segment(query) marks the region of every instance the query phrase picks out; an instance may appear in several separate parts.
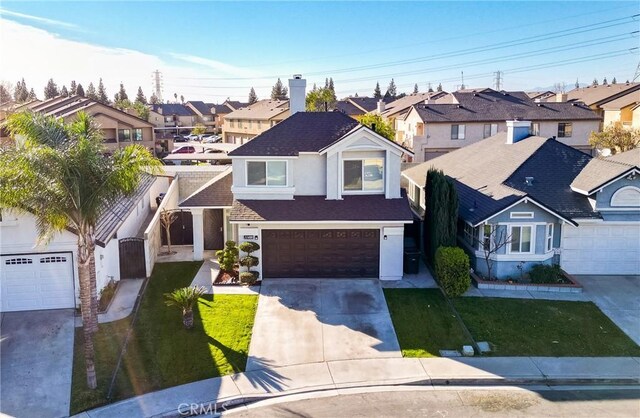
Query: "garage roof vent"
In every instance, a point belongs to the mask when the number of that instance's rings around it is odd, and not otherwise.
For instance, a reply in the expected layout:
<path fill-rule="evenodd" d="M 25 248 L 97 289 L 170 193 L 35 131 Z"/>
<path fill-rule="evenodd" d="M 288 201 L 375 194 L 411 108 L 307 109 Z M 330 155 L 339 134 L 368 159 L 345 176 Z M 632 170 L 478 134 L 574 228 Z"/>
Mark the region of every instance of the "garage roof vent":
<path fill-rule="evenodd" d="M 525 177 L 525 183 L 527 186 L 531 186 L 533 185 L 534 177 Z"/>

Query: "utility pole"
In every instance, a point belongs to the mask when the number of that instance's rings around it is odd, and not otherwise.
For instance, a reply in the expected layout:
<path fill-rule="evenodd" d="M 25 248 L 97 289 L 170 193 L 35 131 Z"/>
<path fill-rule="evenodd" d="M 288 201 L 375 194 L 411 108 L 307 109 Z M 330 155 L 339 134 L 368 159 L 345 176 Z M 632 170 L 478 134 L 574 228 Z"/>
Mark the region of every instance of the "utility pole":
<path fill-rule="evenodd" d="M 152 72 L 152 85 L 155 96 L 158 98 L 159 102 L 162 102 L 162 73 L 158 70 L 156 70 Z"/>
<path fill-rule="evenodd" d="M 499 70 L 495 72 L 494 73 L 494 86 L 496 91 L 500 91 L 502 90 L 503 76 L 503 72 Z"/>

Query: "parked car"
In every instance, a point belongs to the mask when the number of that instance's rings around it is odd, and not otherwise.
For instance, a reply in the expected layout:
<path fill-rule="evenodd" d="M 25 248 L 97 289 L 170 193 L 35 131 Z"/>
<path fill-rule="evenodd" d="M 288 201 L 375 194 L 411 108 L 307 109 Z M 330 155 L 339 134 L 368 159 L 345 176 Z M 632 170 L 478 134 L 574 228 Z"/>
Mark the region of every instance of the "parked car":
<path fill-rule="evenodd" d="M 202 143 L 215 143 L 220 141 L 221 139 L 221 137 L 217 135 L 209 135 L 207 136 L 203 136 L 202 139 Z"/>
<path fill-rule="evenodd" d="M 188 139 L 185 137 L 178 135 L 174 135 L 173 137 L 173 141 L 176 142 L 188 142 Z"/>
<path fill-rule="evenodd" d="M 188 140 L 186 141 L 199 141 L 199 139 L 200 139 L 198 135 L 188 135 L 184 137 Z"/>
<path fill-rule="evenodd" d="M 176 149 L 171 153 L 174 154 L 186 154 L 195 153 L 196 151 L 195 147 L 191 146 L 183 146 Z"/>

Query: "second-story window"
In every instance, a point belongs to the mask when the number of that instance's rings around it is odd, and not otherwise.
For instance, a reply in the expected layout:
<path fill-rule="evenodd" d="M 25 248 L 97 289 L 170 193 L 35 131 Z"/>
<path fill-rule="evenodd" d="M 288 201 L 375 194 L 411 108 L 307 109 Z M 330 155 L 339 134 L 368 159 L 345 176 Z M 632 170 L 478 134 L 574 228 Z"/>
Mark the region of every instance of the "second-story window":
<path fill-rule="evenodd" d="M 119 129 L 118 132 L 118 137 L 119 141 L 130 141 L 131 139 L 131 130 L 129 129 Z"/>
<path fill-rule="evenodd" d="M 562 138 L 563 137 L 572 137 L 572 123 L 559 123 L 558 126 L 558 137 Z"/>
<path fill-rule="evenodd" d="M 286 186 L 287 182 L 287 165 L 286 161 L 247 161 L 247 186 Z"/>
<path fill-rule="evenodd" d="M 343 189 L 345 192 L 360 191 L 384 191 L 384 160 L 381 158 L 376 158 L 372 159 L 363 159 L 345 160 L 343 163 Z"/>
<path fill-rule="evenodd" d="M 461 140 L 465 139 L 465 125 L 453 124 L 455 125 L 451 125 L 451 139 L 454 140 Z"/>

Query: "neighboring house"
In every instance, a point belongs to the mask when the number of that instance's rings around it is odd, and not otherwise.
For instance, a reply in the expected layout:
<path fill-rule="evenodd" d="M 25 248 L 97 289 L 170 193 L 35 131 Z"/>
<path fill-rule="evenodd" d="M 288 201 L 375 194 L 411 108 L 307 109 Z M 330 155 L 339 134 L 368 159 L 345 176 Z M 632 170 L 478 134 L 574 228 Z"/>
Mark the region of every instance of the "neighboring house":
<path fill-rule="evenodd" d="M 630 93 L 606 103 L 601 106 L 604 116 L 603 127 L 618 123 L 627 128 L 640 128 L 640 90 L 637 90 Z"/>
<path fill-rule="evenodd" d="M 604 105 L 624 96 L 640 91 L 640 82 L 630 83 L 608 84 L 578 88 L 570 91 L 566 93 L 566 101 L 574 102 L 579 101 L 587 105 L 602 118 L 604 118 Z"/>
<path fill-rule="evenodd" d="M 151 104 L 150 107 L 149 121 L 155 125 L 155 133 L 158 138 L 165 140 L 164 147 L 169 152 L 173 147 L 171 140 L 174 135 L 188 135 L 196 124 L 197 117 L 195 112 L 189 107 L 183 104 L 177 103 L 165 103 L 163 104 Z"/>
<path fill-rule="evenodd" d="M 214 109 L 216 105 L 212 103 L 206 103 L 202 101 L 188 101 L 184 104 L 194 112 L 196 116 L 195 123 L 204 125 L 207 133 L 212 133 L 216 132 L 216 120 L 215 116 Z"/>
<path fill-rule="evenodd" d="M 233 163 L 232 186 L 233 200 L 229 218 L 238 241 L 255 241 L 262 247 L 256 254 L 260 259 L 258 269 L 262 278 L 332 277 L 371 277 L 389 280 L 401 279 L 403 272 L 403 238 L 405 225 L 414 221 L 406 196 L 400 189 L 400 167 L 402 155 L 409 151 L 379 135 L 341 112 L 298 112 L 230 153 Z"/>
<path fill-rule="evenodd" d="M 404 142 L 403 126 L 396 123 L 399 120 L 403 119 L 405 115 L 409 112 L 412 106 L 421 103 L 446 103 L 450 102 L 449 95 L 447 92 L 441 91 L 439 92 L 434 92 L 420 93 L 408 95 L 396 100 L 386 103 L 382 100 L 379 100 L 375 112 L 379 114 L 390 123 L 396 131 L 396 141 L 400 142 Z"/>
<path fill-rule="evenodd" d="M 336 102 L 335 110 L 356 118 L 370 112 L 375 112 L 378 108 L 378 99 L 367 97 L 350 97 Z M 389 103 L 392 99 L 383 99 L 383 103 Z"/>
<path fill-rule="evenodd" d="M 226 100 L 223 104 L 217 104 L 213 105 L 212 111 L 214 114 L 214 120 L 215 132 L 221 134 L 223 129 L 224 119 L 225 116 L 233 111 L 247 106 L 249 104 L 243 102 Z"/>
<path fill-rule="evenodd" d="M 84 97 L 76 96 L 63 97 L 59 96 L 42 102 L 35 101 L 22 107 L 18 110 L 29 110 L 38 113 L 59 118 L 67 122 L 72 121 L 77 115 L 81 111 L 91 115 L 101 128 L 104 138 L 105 145 L 108 150 L 112 150 L 135 143 L 142 145 L 154 152 L 155 148 L 155 138 L 152 124 L 138 117 L 109 106 Z"/>
<path fill-rule="evenodd" d="M 530 99 L 526 93 L 497 91 L 488 88 L 483 90 L 453 92 L 449 96 L 454 103 L 448 104 L 439 102 L 414 105 L 402 120 L 402 135 L 404 139 L 401 143 L 415 151 L 415 162 L 427 161 L 454 150 L 469 145 L 507 130 L 506 121 L 515 119 L 532 121 L 532 134 L 547 137 L 555 137 L 561 142 L 590 153 L 589 137 L 592 131 L 598 131 L 601 121 L 600 117 L 588 107 L 581 103 L 553 102 L 536 102 Z"/>
<path fill-rule="evenodd" d="M 256 136 L 281 122 L 289 116 L 289 100 L 276 100 L 266 99 L 238 109 L 231 112 L 224 116 L 223 129 L 223 142 L 241 144 L 245 143 Z"/>
<path fill-rule="evenodd" d="M 507 121 L 508 130 L 424 163 L 407 168 L 402 174 L 414 209 L 419 215 L 425 213 L 424 186 L 426 173 L 431 166 L 440 169 L 455 182 L 459 199 L 459 244 L 469 253 L 472 267 L 486 276 L 485 247 L 500 242 L 511 241 L 492 256 L 494 263 L 493 273 L 499 278 L 517 278 L 538 263 L 558 263 L 569 274 L 609 275 L 640 275 L 640 148 L 605 159 L 594 158 L 555 139 L 530 135 L 530 121 Z"/>
<path fill-rule="evenodd" d="M 54 236 L 50 242 L 37 245 L 38 230 L 35 217 L 28 213 L 21 213 L 5 209 L 0 216 L 0 234 L 4 239 L 0 240 L 0 292 L 2 296 L 0 307 L 1 312 L 48 309 L 73 308 L 79 307 L 79 292 L 77 254 L 77 237 L 72 230 L 66 230 Z M 117 281 L 123 278 L 136 278 L 145 277 L 144 247 L 140 239 L 137 248 L 143 252 L 130 252 L 129 243 L 135 240 L 155 205 L 155 197 L 168 189 L 168 178 L 145 175 L 135 193 L 129 197 L 123 197 L 105 209 L 96 226 L 95 268 L 98 292 L 112 280 Z M 126 254 L 121 260 L 120 254 Z"/>
<path fill-rule="evenodd" d="M 545 101 L 554 99 L 556 97 L 556 93 L 552 91 L 548 90 L 546 91 L 540 91 L 528 92 L 526 93 L 529 98 L 535 101 Z"/>

